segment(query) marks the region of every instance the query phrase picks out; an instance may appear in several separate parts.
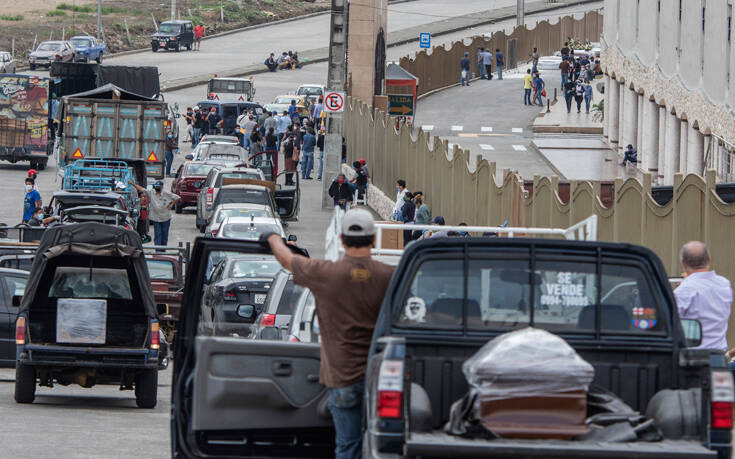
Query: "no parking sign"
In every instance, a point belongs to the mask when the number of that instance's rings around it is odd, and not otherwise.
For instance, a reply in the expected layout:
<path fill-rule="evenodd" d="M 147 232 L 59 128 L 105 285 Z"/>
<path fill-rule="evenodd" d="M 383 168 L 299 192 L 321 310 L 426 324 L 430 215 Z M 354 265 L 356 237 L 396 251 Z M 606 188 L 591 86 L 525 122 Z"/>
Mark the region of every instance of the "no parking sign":
<path fill-rule="evenodd" d="M 344 111 L 345 97 L 345 93 L 343 92 L 332 91 L 326 93 L 324 101 L 324 109 L 328 112 L 336 113 Z"/>

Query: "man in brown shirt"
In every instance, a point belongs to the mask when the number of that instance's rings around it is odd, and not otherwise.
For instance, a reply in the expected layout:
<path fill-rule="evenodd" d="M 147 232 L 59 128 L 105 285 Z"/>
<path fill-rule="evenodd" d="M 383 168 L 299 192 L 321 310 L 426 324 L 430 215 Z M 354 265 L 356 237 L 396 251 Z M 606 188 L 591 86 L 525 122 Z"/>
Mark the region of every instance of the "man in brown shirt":
<path fill-rule="evenodd" d="M 345 248 L 345 256 L 336 262 L 311 259 L 292 253 L 278 234 L 268 235 L 267 240 L 274 254 L 283 267 L 293 272 L 295 284 L 309 288 L 314 295 L 322 342 L 320 381 L 328 388 L 329 396 L 328 406 L 334 421 L 336 436 L 335 458 L 340 459 L 360 458 L 362 437 L 362 402 L 367 358 L 374 328 L 382 302 L 393 272 L 393 268 L 371 259 L 371 250 L 375 242 L 375 228 L 372 216 L 367 210 L 353 209 L 343 216 L 341 240 Z"/>

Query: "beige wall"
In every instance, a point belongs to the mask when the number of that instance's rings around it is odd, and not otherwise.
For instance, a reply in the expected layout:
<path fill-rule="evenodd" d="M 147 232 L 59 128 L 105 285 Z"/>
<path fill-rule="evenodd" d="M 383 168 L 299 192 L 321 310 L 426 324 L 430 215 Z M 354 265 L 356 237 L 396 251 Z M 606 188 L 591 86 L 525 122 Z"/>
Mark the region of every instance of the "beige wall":
<path fill-rule="evenodd" d="M 550 55 L 561 48 L 567 37 L 591 41 L 598 41 L 602 32 L 603 16 L 595 11 L 587 13 L 582 19 L 577 20 L 570 16 L 561 17 L 558 22 L 551 24 L 547 21 L 540 22 L 530 29 L 525 26 L 515 28 L 512 34 L 507 35 L 502 31 L 493 33 L 490 39 L 480 36 L 473 37 L 469 46 L 462 41 L 452 43 L 448 49 L 442 46 L 432 48 L 430 53 L 421 50 L 413 59 L 406 57 L 400 59 L 399 65 L 419 78 L 418 95 L 424 94 L 430 91 L 459 83 L 460 77 L 459 63 L 465 51 L 470 53 L 472 63 L 476 62 L 476 55 L 478 48 L 501 49 L 508 57 L 508 40 L 518 38 L 518 62 L 526 62 L 535 46 L 541 56 Z M 475 71 L 473 64 L 471 71 Z"/>
<path fill-rule="evenodd" d="M 357 2 L 351 2 L 349 8 L 348 65 L 348 77 L 352 96 L 372 103 L 374 90 L 376 39 L 381 28 L 385 33 L 384 37 L 387 43 L 387 0 L 361 0 Z"/>
<path fill-rule="evenodd" d="M 471 225 L 497 226 L 506 221 L 515 226 L 567 227 L 593 214 L 599 215 L 598 240 L 626 242 L 647 246 L 658 254 L 670 275 L 676 276 L 680 273 L 678 250 L 688 240 L 703 240 L 713 248 L 713 264 L 718 273 L 735 280 L 735 244 L 731 243 L 735 230 L 735 204 L 725 204 L 714 191 L 716 175 L 710 170 L 705 179 L 695 175 L 675 175 L 673 199 L 663 206 L 658 205 L 650 195 L 651 175 L 646 173 L 643 183 L 633 179 L 616 181 L 612 206 L 605 208 L 600 199 L 600 184 L 584 181 L 572 182 L 568 202 L 559 200 L 556 177 L 534 177 L 533 194 L 525 195 L 519 175 L 507 173 L 502 183 L 495 183 L 495 165 L 477 157 L 478 168 L 473 172 L 468 167 L 469 151 L 457 149 L 450 153 L 445 142 L 435 138 L 433 151 L 429 146 L 428 134 L 419 129 L 416 139 L 404 125 L 397 131 L 386 114 L 377 110 L 375 119 L 369 106 L 354 99 L 348 99 L 345 115 L 345 131 L 349 163 L 361 157 L 366 159 L 371 172 L 372 183 L 390 198 L 395 196 L 395 181 L 401 178 L 406 180 L 409 191 L 423 190 L 433 216 L 442 215 L 450 225 L 465 222 Z M 735 343 L 735 324 L 731 324 L 729 340 Z"/>

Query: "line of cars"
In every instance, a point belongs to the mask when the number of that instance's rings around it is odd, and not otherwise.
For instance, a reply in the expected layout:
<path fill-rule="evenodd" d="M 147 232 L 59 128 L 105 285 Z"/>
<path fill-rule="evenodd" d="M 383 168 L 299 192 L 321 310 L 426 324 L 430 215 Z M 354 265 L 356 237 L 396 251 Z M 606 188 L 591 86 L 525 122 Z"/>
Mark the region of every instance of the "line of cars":
<path fill-rule="evenodd" d="M 28 59 L 30 70 L 34 70 L 39 67 L 44 67 L 49 68 L 53 62 L 88 62 L 95 61 L 100 64 L 107 51 L 106 44 L 92 36 L 76 36 L 67 40 L 45 41 L 40 43 L 37 48 L 29 53 Z"/>

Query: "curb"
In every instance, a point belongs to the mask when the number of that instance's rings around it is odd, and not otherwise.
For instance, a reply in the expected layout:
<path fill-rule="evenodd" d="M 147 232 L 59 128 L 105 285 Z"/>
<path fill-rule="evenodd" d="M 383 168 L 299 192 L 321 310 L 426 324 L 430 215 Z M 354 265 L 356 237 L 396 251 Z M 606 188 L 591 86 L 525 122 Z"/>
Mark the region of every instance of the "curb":
<path fill-rule="evenodd" d="M 550 159 L 546 157 L 546 156 L 537 146 L 533 140 L 530 141 L 529 146 L 552 170 L 559 178 L 563 180 L 567 180 L 566 176 L 560 171 Z"/>
<path fill-rule="evenodd" d="M 433 36 L 445 35 L 479 25 L 488 24 L 517 17 L 515 14 L 506 13 L 500 16 L 489 19 L 481 19 L 476 22 L 432 32 Z M 204 84 L 209 80 L 210 76 L 198 76 L 179 83 L 175 80 L 167 82 L 161 82 L 161 91 L 174 91 Z M 567 2 L 544 6 L 545 2 L 538 2 L 539 9 L 527 10 L 527 14 L 534 14 L 589 3 L 599 2 L 601 0 L 568 0 Z M 261 64 L 254 64 L 250 66 L 225 73 L 217 74 L 226 77 L 239 77 L 267 73 L 271 72 Z M 302 64 L 307 65 L 328 61 L 328 48 L 319 48 L 300 52 L 301 55 L 318 54 L 315 56 Z M 418 41 L 418 33 L 415 37 L 407 38 L 400 38 L 387 44 L 388 48 Z M 424 29 L 443 21 L 439 21 L 421 26 L 404 29 L 405 32 L 420 28 Z M 414 0 L 396 0 L 393 4 L 409 2 Z M 326 57 L 317 53 L 327 51 Z M 432 92 L 440 91 L 447 88 L 438 88 Z M 274 22 L 263 25 L 275 24 Z M 402 32 L 398 31 L 393 34 Z"/>

